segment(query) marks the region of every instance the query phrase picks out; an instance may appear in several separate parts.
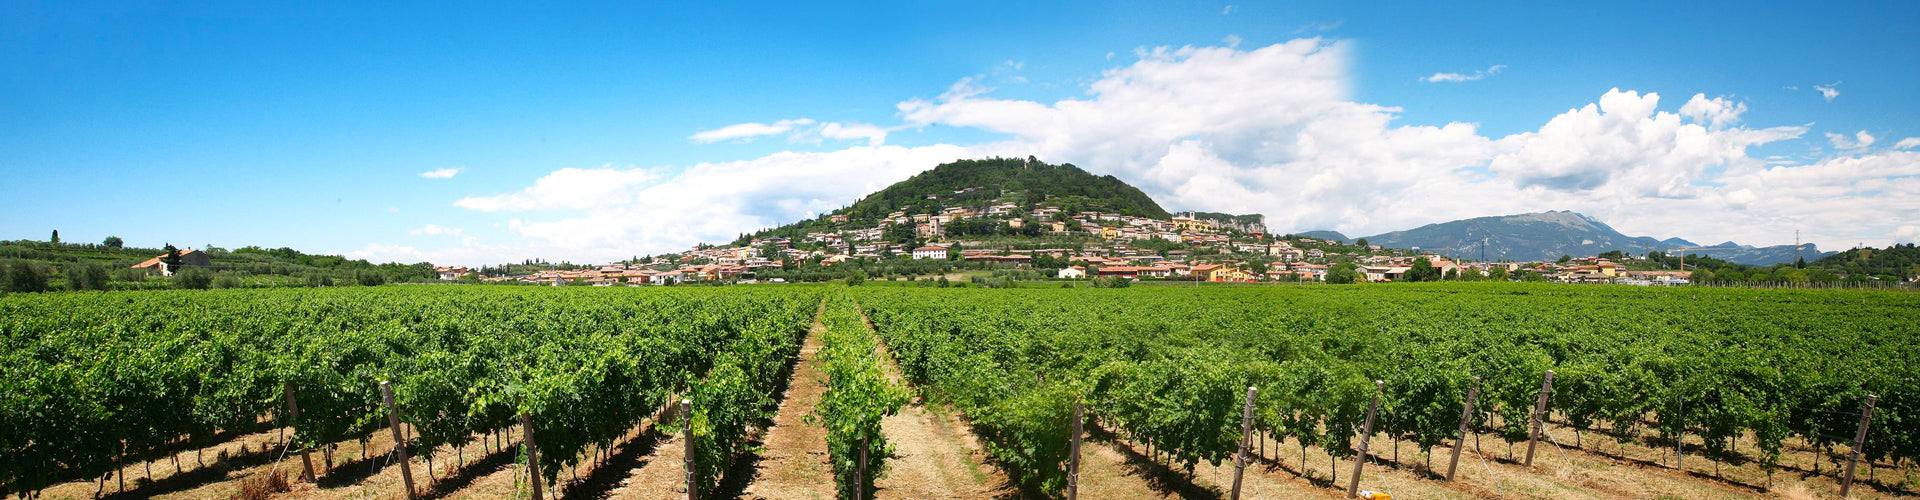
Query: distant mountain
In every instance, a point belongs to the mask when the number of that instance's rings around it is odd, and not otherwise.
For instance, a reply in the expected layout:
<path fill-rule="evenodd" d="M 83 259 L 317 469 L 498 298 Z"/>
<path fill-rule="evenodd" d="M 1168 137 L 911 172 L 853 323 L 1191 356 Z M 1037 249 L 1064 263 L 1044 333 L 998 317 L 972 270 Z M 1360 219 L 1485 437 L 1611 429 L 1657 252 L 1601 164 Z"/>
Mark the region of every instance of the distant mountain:
<path fill-rule="evenodd" d="M 1370 244 L 1401 248 L 1413 248 L 1470 259 L 1479 259 L 1484 253 L 1486 259 L 1518 261 L 1557 259 L 1560 255 L 1591 256 L 1614 250 L 1635 254 L 1700 246 L 1680 238 L 1658 239 L 1624 235 L 1596 219 L 1569 211 L 1550 211 L 1537 213 L 1484 217 L 1428 225 L 1413 229 L 1365 237 Z M 1727 242 L 1694 252 L 1741 264 L 1764 265 L 1793 262 L 1796 258 L 1793 246 L 1752 247 Z M 1800 255 L 1810 261 L 1829 255 L 1818 251 L 1812 244 L 1802 245 Z"/>
<path fill-rule="evenodd" d="M 1296 233 L 1292 233 L 1298 236 L 1306 237 L 1323 240 L 1330 240 L 1345 243 L 1353 241 L 1346 236 L 1338 231 L 1324 230 L 1311 231 Z M 1376 244 L 1370 241 L 1369 244 Z"/>

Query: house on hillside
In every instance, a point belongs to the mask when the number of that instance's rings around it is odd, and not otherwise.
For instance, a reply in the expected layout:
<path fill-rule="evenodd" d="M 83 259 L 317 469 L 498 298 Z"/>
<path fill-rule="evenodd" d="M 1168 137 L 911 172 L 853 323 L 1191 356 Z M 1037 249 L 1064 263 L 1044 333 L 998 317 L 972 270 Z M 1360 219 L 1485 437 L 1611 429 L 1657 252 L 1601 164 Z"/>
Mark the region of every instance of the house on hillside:
<path fill-rule="evenodd" d="M 1062 279 L 1077 279 L 1084 278 L 1086 274 L 1084 268 L 1080 266 L 1072 266 L 1059 270 L 1058 277 Z"/>
<path fill-rule="evenodd" d="M 928 259 L 941 259 L 946 258 L 948 251 L 947 247 L 933 246 L 925 246 L 916 248 L 912 252 L 913 258 L 917 260 Z"/>
<path fill-rule="evenodd" d="M 436 266 L 435 270 L 440 280 L 457 280 L 465 276 L 470 273 L 469 269 L 464 267 L 444 266 Z"/>
<path fill-rule="evenodd" d="M 187 249 L 179 252 L 180 262 L 180 267 L 188 267 L 199 266 L 203 267 L 212 265 L 209 256 L 197 249 Z M 136 269 L 152 269 L 157 271 L 163 276 L 171 276 L 179 269 L 169 269 L 167 264 L 162 261 L 167 257 L 162 254 L 130 267 Z"/>

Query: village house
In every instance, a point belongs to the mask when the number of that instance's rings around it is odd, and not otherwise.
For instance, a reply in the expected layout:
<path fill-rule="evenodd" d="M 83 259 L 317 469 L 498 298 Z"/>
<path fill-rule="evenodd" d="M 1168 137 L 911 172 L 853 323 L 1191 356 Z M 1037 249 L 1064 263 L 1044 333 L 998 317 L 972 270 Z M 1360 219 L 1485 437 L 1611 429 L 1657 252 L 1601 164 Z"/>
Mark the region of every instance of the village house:
<path fill-rule="evenodd" d="M 211 266 L 211 261 L 208 255 L 198 249 L 179 250 L 180 267 L 202 267 Z M 134 269 L 152 269 L 157 271 L 163 276 L 172 276 L 179 269 L 171 269 L 163 260 L 167 256 L 162 254 L 130 267 Z"/>
<path fill-rule="evenodd" d="M 912 258 L 917 260 L 930 259 L 942 259 L 947 258 L 948 248 L 940 246 L 925 246 L 916 248 L 912 252 Z"/>
<path fill-rule="evenodd" d="M 435 271 L 440 280 L 456 280 L 462 278 L 471 272 L 465 267 L 442 266 L 436 266 Z"/>
<path fill-rule="evenodd" d="M 1071 266 L 1060 270 L 1059 271 L 1057 277 L 1064 279 L 1080 279 L 1085 277 L 1085 269 L 1081 266 Z"/>

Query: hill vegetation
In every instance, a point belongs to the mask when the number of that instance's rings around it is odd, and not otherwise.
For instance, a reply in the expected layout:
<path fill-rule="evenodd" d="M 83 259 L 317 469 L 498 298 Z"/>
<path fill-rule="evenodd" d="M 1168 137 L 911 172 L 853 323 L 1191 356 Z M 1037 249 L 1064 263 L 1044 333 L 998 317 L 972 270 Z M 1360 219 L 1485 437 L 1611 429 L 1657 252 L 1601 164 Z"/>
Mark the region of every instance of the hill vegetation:
<path fill-rule="evenodd" d="M 1007 202 L 1022 206 L 1040 203 L 1059 207 L 1069 213 L 1096 211 L 1165 219 L 1172 216 L 1144 192 L 1111 175 L 1095 175 L 1072 164 L 1051 164 L 1029 157 L 962 160 L 940 165 L 867 196 L 849 206 L 819 217 L 742 236 L 741 241 L 772 235 L 795 235 L 833 229 L 837 226 L 870 227 L 897 211 L 908 215 L 937 213 L 949 207 L 983 208 L 993 204 Z M 833 216 L 845 216 L 847 222 L 839 224 L 832 222 Z"/>

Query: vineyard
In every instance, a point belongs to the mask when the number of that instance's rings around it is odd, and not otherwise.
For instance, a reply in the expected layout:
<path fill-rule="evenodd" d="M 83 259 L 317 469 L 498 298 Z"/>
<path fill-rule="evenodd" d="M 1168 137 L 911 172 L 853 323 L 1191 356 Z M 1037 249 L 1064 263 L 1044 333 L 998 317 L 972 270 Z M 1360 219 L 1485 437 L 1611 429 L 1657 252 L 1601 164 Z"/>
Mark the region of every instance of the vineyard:
<path fill-rule="evenodd" d="M 949 408 L 981 450 L 970 462 L 1005 474 L 1010 495 L 1063 496 L 1071 480 L 1076 404 L 1098 451 L 1143 459 L 1079 475 L 1082 488 L 1158 469 L 1190 490 L 1228 489 L 1205 472 L 1230 469 L 1243 446 L 1268 468 L 1302 476 L 1316 463 L 1331 476 L 1294 485 L 1312 498 L 1338 498 L 1371 419 L 1372 460 L 1404 477 L 1439 483 L 1470 392 L 1478 395 L 1465 420 L 1472 457 L 1481 457 L 1481 434 L 1508 448 L 1500 470 L 1520 470 L 1515 445 L 1530 449 L 1537 407 L 1547 431 L 1571 432 L 1549 446 L 1626 462 L 1630 450 L 1672 450 L 1706 481 L 1766 492 L 1776 476 L 1833 478 L 1849 456 L 1868 395 L 1878 398 L 1858 461 L 1880 495 L 1913 496 L 1920 449 L 1920 296 L 1885 292 L 1659 289 L 1502 284 L 1428 286 L 952 290 L 882 286 L 587 289 L 464 287 L 46 294 L 0 297 L 0 493 L 29 498 L 62 484 L 65 498 L 108 490 L 149 497 L 124 481 L 144 465 L 187 457 L 246 435 L 272 436 L 274 458 L 327 477 L 341 448 L 374 458 L 369 443 L 390 434 L 431 471 L 483 465 L 465 460 L 475 447 L 539 478 L 513 475 L 506 494 L 558 496 L 603 474 L 629 478 L 622 469 L 694 466 L 646 489 L 710 499 L 736 494 L 775 410 L 806 335 L 820 335 L 824 392 L 804 420 L 825 429 L 817 452 L 840 498 L 888 498 L 874 489 L 895 467 L 921 460 L 892 435 L 903 405 Z M 1717 478 L 1722 465 L 1765 472 L 1755 481 Z M 1483 488 L 1467 497 L 1541 497 Z"/>
<path fill-rule="evenodd" d="M 695 478 L 708 485 L 726 463 L 711 457 L 730 456 L 741 449 L 746 426 L 764 417 L 766 398 L 820 300 L 815 294 L 782 290 L 604 291 L 387 289 L 379 291 L 167 292 L 158 293 L 15 296 L 0 302 L 5 348 L 0 364 L 0 451 L 0 481 L 8 493 L 29 495 L 57 481 L 94 480 L 132 463 L 156 459 L 176 447 L 208 444 L 219 432 L 256 428 L 264 419 L 292 429 L 291 451 L 316 450 L 330 466 L 333 443 L 368 440 L 388 422 L 377 382 L 391 381 L 396 410 L 415 433 L 409 446 L 424 453 L 530 427 L 546 485 L 584 458 L 587 448 L 604 449 L 680 394 L 693 402 L 691 424 L 701 465 Z"/>

